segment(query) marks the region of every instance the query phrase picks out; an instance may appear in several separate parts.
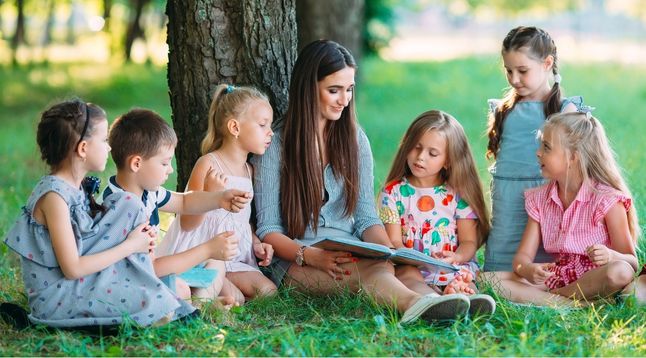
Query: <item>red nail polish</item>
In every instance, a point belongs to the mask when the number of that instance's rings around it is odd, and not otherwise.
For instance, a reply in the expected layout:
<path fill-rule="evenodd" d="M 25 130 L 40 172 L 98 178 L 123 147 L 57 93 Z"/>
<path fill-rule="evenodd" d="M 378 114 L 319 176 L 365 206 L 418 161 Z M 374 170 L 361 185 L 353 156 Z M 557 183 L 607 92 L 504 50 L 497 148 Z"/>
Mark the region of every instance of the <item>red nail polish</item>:
<path fill-rule="evenodd" d="M 344 273 L 345 275 L 349 275 L 352 273 L 348 270 L 345 270 Z"/>
<path fill-rule="evenodd" d="M 357 258 L 352 258 L 352 262 L 355 263 L 359 261 L 359 259 Z"/>

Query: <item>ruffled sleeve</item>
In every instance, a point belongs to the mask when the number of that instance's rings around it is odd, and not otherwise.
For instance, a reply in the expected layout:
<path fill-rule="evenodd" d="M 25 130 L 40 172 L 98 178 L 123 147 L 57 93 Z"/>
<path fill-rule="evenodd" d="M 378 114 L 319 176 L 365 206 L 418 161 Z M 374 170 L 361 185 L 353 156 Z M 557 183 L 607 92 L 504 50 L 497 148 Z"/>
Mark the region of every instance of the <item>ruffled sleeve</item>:
<path fill-rule="evenodd" d="M 389 183 L 387 183 L 380 193 L 378 201 L 379 213 L 379 217 L 384 224 L 399 224 L 401 214 L 398 208 L 398 191 L 394 189 L 400 184 L 400 180 L 394 180 Z M 399 206 L 402 206 L 402 214 L 403 212 L 403 207 L 400 202 Z"/>
<path fill-rule="evenodd" d="M 567 106 L 571 103 L 572 104 L 576 107 L 576 111 L 579 112 L 592 112 L 595 108 L 588 105 L 584 104 L 584 100 L 582 96 L 573 96 L 563 99 L 561 106 L 561 112 Z"/>
<path fill-rule="evenodd" d="M 50 176 L 41 179 L 34 189 L 26 205 L 21 209 L 21 213 L 8 233 L 4 241 L 6 245 L 23 258 L 34 262 L 45 267 L 54 268 L 59 266 L 51 242 L 48 229 L 33 218 L 33 210 L 37 202 L 46 194 L 50 192 L 54 192 L 61 196 L 69 205 L 69 197 L 76 193 L 72 193 L 69 187 L 60 185 L 57 179 Z"/>
<path fill-rule="evenodd" d="M 598 225 L 603 222 L 606 215 L 612 207 L 614 207 L 617 203 L 621 203 L 627 211 L 632 207 L 632 199 L 621 192 L 610 187 L 598 185 L 596 189 L 600 192 L 598 193 L 593 213 L 593 224 Z"/>
<path fill-rule="evenodd" d="M 455 219 L 473 219 L 477 221 L 478 217 L 475 212 L 463 198 L 461 198 L 459 194 L 455 194 L 455 199 L 457 204 L 455 214 Z"/>

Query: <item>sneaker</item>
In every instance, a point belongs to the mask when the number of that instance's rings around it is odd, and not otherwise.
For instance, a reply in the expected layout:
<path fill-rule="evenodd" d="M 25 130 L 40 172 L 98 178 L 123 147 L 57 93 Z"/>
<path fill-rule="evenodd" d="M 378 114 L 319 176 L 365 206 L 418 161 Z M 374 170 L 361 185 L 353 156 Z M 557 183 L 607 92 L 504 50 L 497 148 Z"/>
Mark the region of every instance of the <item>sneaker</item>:
<path fill-rule="evenodd" d="M 469 300 L 467 296 L 462 294 L 454 294 L 439 296 L 433 293 L 421 297 L 421 298 L 406 310 L 399 323 L 405 324 L 410 323 L 416 320 L 420 317 L 426 321 L 431 323 L 441 321 L 445 321 L 454 320 L 462 316 L 466 315 L 469 309 Z"/>
<path fill-rule="evenodd" d="M 490 295 L 484 294 L 475 294 L 468 296 L 470 302 L 469 313 L 470 317 L 486 316 L 493 315 L 496 309 L 496 304 L 494 299 Z"/>

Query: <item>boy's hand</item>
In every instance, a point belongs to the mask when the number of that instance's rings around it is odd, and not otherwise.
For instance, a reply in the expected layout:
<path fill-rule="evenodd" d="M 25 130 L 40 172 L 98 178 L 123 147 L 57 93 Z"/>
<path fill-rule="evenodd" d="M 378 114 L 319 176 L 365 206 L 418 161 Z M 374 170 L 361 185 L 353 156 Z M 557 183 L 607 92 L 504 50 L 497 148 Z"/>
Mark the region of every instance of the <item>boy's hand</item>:
<path fill-rule="evenodd" d="M 130 246 L 132 253 L 151 253 L 155 247 L 156 243 L 157 232 L 147 223 L 142 223 L 132 230 L 127 236 L 126 241 Z"/>
<path fill-rule="evenodd" d="M 209 168 L 204 180 L 204 191 L 216 192 L 225 190 L 226 184 L 228 180 L 224 173 L 217 172 L 214 168 Z"/>
<path fill-rule="evenodd" d="M 555 274 L 550 270 L 555 266 L 554 263 L 533 263 L 529 265 L 528 270 L 530 274 L 529 277 L 526 277 L 531 283 L 539 285 L 544 283 L 550 276 Z"/>
<path fill-rule="evenodd" d="M 233 259 L 237 256 L 238 252 L 238 247 L 239 239 L 237 235 L 232 231 L 226 231 L 215 236 L 206 243 L 210 248 L 211 255 L 210 253 L 211 258 L 218 260 L 225 261 L 229 261 Z"/>
<path fill-rule="evenodd" d="M 243 209 L 250 201 L 252 197 L 251 193 L 244 191 L 236 189 L 231 189 L 221 192 L 219 203 L 219 207 L 232 212 L 236 213 Z"/>
<path fill-rule="evenodd" d="M 261 259 L 263 260 L 257 264 L 260 266 L 268 266 L 271 262 L 273 255 L 274 250 L 272 245 L 267 243 L 258 242 L 253 245 L 254 253 L 257 258 Z"/>
<path fill-rule="evenodd" d="M 601 266 L 607 264 L 610 260 L 611 254 L 610 250 L 607 246 L 599 244 L 589 246 L 586 250 L 586 252 L 590 260 L 596 265 Z"/>

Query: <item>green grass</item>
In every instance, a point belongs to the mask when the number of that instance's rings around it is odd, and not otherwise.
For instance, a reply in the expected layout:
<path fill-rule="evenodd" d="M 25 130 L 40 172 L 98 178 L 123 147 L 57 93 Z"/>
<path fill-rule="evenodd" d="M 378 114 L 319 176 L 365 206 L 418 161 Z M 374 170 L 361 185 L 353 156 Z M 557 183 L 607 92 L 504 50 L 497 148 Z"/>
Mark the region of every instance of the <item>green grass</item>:
<path fill-rule="evenodd" d="M 315 355 L 319 356 L 430 355 L 465 356 L 481 355 L 600 356 L 646 356 L 646 321 L 643 308 L 637 307 L 632 299 L 617 305 L 605 304 L 577 311 L 529 308 L 498 301 L 498 312 L 489 322 L 465 320 L 449 326 L 430 327 L 421 322 L 407 327 L 398 326 L 395 312 L 375 305 L 364 295 L 344 294 L 331 297 L 311 298 L 290 290 L 281 290 L 278 297 L 256 301 L 234 311 L 223 313 L 211 307 L 205 310 L 204 319 L 186 324 L 175 323 L 162 327 L 134 330 L 126 327 L 118 337 L 95 338 L 76 333 L 32 330 L 15 333 L 0 321 L 0 355 L 129 355 Z M 170 109 L 164 68 L 137 66 L 114 67 L 107 65 L 75 64 L 25 68 L 14 71 L 0 68 L 0 167 L 4 169 L 0 179 L 0 234 L 4 236 L 39 177 L 46 171 L 35 148 L 34 131 L 40 111 L 55 101 L 75 95 L 103 106 L 111 119 L 135 106 L 151 108 L 170 119 Z M 370 58 L 361 65 L 357 91 L 359 120 L 370 138 L 375 158 L 375 188 L 379 187 L 387 172 L 401 136 L 416 115 L 430 108 L 446 110 L 462 122 L 469 137 L 484 184 L 489 182 L 484 158 L 486 111 L 486 99 L 499 97 L 506 84 L 497 57 L 430 63 L 388 63 Z M 604 124 L 632 189 L 641 222 L 646 222 L 645 207 L 646 186 L 641 180 L 646 173 L 643 165 L 645 145 L 641 133 L 646 128 L 641 119 L 646 107 L 646 67 L 603 64 L 582 66 L 566 63 L 561 66 L 567 94 L 583 94 L 587 103 L 598 108 L 594 113 Z M 0 300 L 26 303 L 16 257 L 0 243 Z M 103 178 L 115 171 L 111 162 Z M 174 176 L 166 187 L 175 188 Z M 644 261 L 644 243 L 639 257 Z"/>

